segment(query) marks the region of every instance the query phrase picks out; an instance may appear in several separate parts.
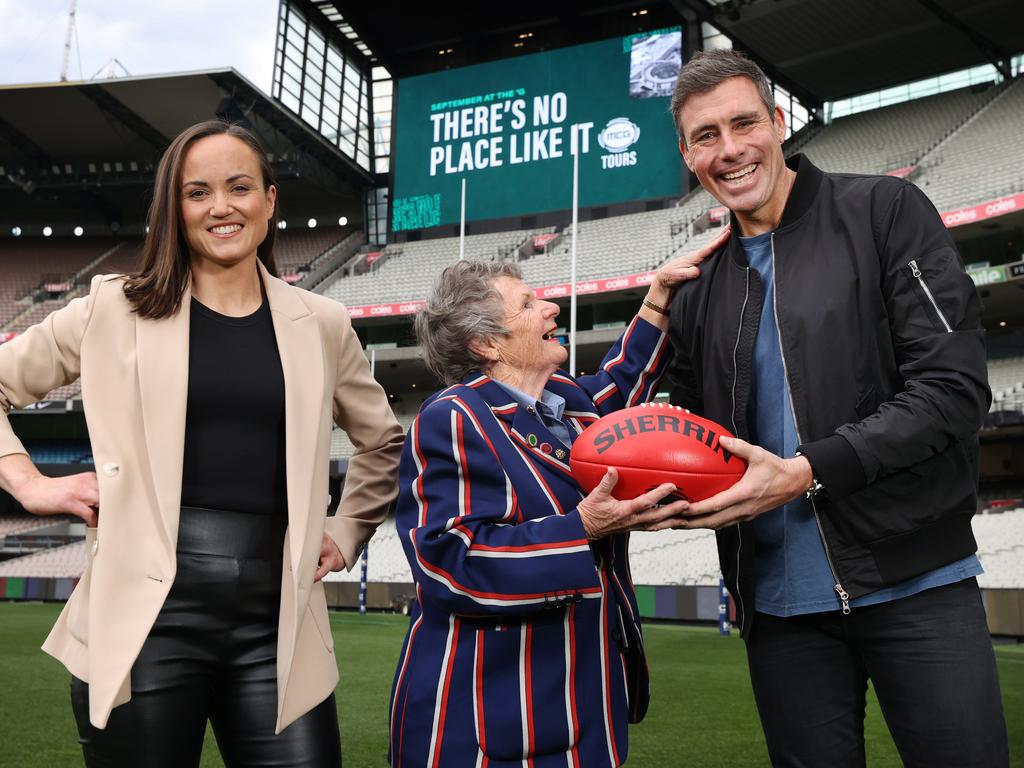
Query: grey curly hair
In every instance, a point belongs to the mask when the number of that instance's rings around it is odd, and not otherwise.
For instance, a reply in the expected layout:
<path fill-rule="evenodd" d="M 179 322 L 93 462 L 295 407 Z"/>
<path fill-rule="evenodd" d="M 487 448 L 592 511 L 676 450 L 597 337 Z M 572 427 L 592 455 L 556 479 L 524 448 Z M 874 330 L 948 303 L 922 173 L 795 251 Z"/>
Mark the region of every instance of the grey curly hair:
<path fill-rule="evenodd" d="M 445 268 L 436 280 L 425 305 L 415 316 L 414 327 L 424 363 L 446 386 L 459 382 L 474 370 L 483 370 L 488 362 L 470 349 L 470 341 L 505 335 L 509 332 L 503 321 L 504 315 L 503 298 L 493 283 L 502 276 L 521 280 L 522 274 L 517 265 L 511 263 L 461 260 Z"/>

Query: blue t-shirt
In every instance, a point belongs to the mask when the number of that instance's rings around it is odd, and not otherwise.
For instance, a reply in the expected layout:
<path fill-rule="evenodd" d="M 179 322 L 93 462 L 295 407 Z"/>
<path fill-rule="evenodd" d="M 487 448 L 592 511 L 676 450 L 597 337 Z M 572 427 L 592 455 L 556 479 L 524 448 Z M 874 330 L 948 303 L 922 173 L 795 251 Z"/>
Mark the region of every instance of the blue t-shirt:
<path fill-rule="evenodd" d="M 782 617 L 840 609 L 841 603 L 834 588 L 836 581 L 827 558 L 822 537 L 810 502 L 802 497 L 760 515 L 753 522 L 755 546 L 755 604 L 758 611 Z M 784 368 L 774 308 L 774 262 L 771 232 L 740 239 L 750 265 L 760 275 L 764 294 L 759 328 L 754 348 L 754 381 L 751 401 L 753 412 L 750 419 L 752 442 L 783 458 L 793 457 L 799 443 L 790 395 Z M 928 589 L 949 584 L 980 574 L 983 570 L 976 555 L 965 558 L 899 584 L 865 595 L 850 602 L 851 607 L 871 605 L 909 596 Z"/>

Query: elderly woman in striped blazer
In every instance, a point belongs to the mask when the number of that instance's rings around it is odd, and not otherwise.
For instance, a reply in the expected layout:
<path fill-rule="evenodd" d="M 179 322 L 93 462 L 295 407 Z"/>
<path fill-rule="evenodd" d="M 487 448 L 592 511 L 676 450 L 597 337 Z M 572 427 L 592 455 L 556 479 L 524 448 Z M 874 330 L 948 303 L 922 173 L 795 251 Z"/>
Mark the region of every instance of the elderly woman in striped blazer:
<path fill-rule="evenodd" d="M 647 711 L 648 683 L 638 611 L 627 562 L 628 531 L 666 525 L 681 503 L 655 506 L 673 487 L 667 484 L 628 502 L 610 497 L 616 481 L 614 470 L 586 497 L 569 472 L 568 455 L 575 436 L 601 415 L 651 399 L 667 359 L 667 307 L 674 284 L 698 275 L 696 265 L 718 245 L 721 237 L 702 250 L 672 260 L 658 270 L 640 310 L 594 374 L 574 379 L 559 369 L 567 354 L 554 336 L 559 307 L 536 297 L 513 264 L 461 261 L 445 269 L 415 324 L 425 363 L 448 387 L 426 400 L 407 437 L 400 469 L 397 525 L 416 583 L 418 600 L 397 667 L 392 694 L 390 760 L 394 768 L 500 766 L 619 766 L 627 756 L 627 722 L 638 722 Z"/>

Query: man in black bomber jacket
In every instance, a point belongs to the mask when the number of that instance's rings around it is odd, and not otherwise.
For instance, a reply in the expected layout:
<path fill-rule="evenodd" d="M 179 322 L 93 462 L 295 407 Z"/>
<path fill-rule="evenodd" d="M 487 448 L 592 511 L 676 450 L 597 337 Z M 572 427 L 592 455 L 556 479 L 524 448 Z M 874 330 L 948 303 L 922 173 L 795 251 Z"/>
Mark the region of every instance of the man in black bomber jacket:
<path fill-rule="evenodd" d="M 691 506 L 677 527 L 717 529 L 720 559 L 747 646 L 752 683 L 773 766 L 863 766 L 864 693 L 870 677 L 901 756 L 908 766 L 1008 766 L 1007 740 L 995 662 L 976 579 L 981 570 L 970 522 L 976 506 L 979 428 L 990 403 L 980 300 L 935 209 L 919 189 L 897 178 L 824 173 L 799 154 L 787 163 L 783 155 L 784 119 L 763 72 L 740 53 L 718 51 L 696 54 L 681 72 L 671 104 L 684 159 L 706 190 L 732 211 L 732 238 L 701 267 L 702 276 L 681 286 L 671 305 L 673 401 L 729 427 L 739 438 L 721 443 L 750 466 L 734 488 Z"/>

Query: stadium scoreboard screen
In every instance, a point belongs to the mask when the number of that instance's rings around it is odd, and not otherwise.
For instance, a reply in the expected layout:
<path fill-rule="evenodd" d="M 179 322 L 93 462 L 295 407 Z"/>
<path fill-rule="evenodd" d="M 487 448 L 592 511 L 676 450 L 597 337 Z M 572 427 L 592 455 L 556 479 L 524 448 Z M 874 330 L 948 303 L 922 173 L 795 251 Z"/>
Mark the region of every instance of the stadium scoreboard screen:
<path fill-rule="evenodd" d="M 579 153 L 579 206 L 587 207 L 680 195 L 681 175 L 676 136 L 667 105 L 683 59 L 681 27 L 673 28 L 403 79 L 398 83 L 392 202 L 393 232 L 451 224 L 460 221 L 462 179 L 466 180 L 466 220 L 495 219 L 570 208 L 572 203 L 573 154 Z"/>

